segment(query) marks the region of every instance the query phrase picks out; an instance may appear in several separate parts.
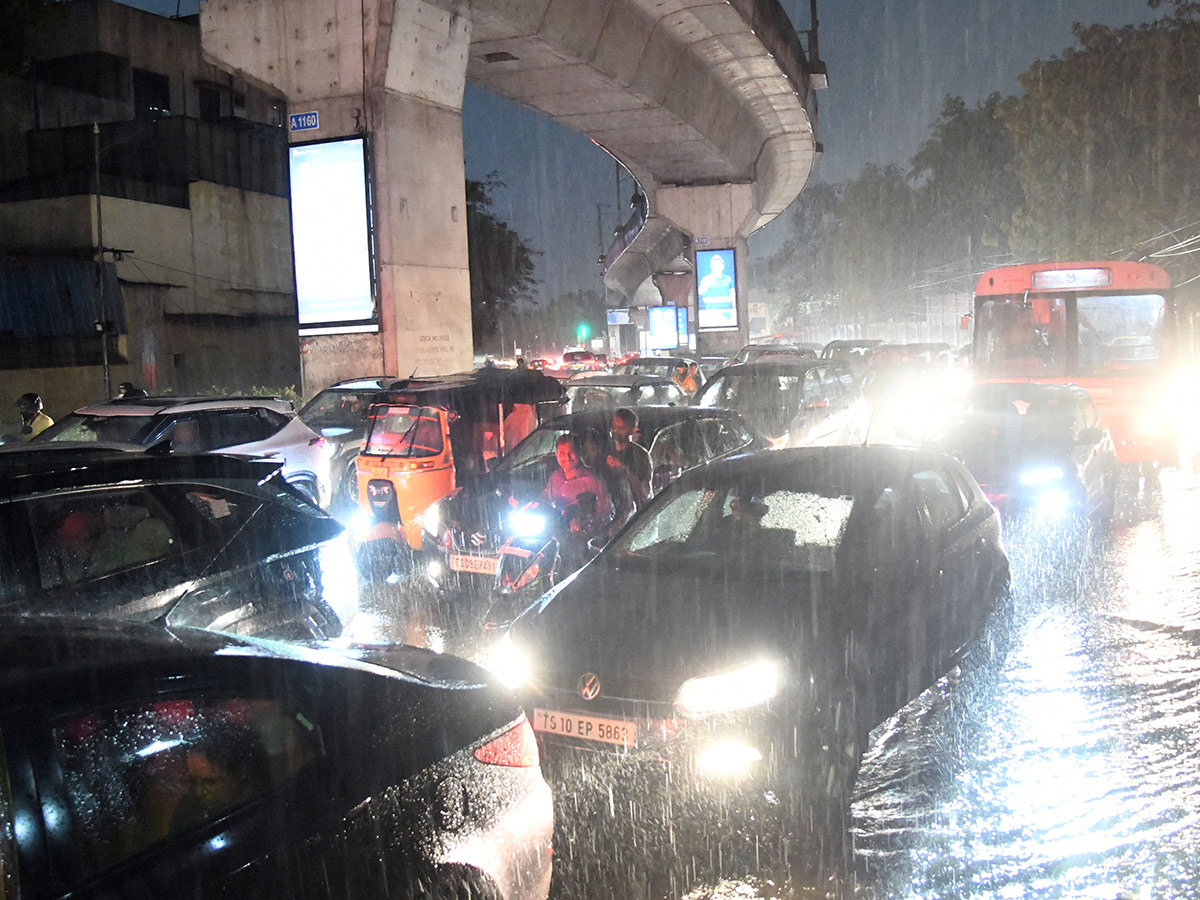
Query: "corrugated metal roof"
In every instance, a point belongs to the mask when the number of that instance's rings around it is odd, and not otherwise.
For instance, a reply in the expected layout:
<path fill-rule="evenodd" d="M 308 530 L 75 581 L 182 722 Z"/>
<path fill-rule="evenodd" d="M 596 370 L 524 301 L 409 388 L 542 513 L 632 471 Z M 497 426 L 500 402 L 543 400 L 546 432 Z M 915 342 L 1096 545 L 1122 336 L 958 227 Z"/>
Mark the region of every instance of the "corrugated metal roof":
<path fill-rule="evenodd" d="M 53 337 L 79 337 L 96 335 L 95 322 L 101 317 L 95 262 L 75 257 L 0 254 L 0 333 L 8 333 L 18 338 Z M 108 320 L 115 323 L 117 333 L 125 333 L 124 303 L 114 264 L 105 264 L 105 280 Z"/>

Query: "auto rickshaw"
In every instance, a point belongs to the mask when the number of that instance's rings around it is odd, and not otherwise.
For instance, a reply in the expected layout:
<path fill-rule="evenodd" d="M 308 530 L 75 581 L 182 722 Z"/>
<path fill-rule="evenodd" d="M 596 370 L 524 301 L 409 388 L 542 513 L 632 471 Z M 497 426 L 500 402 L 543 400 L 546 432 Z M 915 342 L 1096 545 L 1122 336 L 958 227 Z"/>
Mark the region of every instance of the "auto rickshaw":
<path fill-rule="evenodd" d="M 535 370 L 487 367 L 475 371 L 433 378 L 412 378 L 396 381 L 374 397 L 367 413 L 367 435 L 356 464 L 361 509 L 370 519 L 362 544 L 391 537 L 405 549 L 420 550 L 423 512 L 475 475 L 484 473 L 493 461 L 536 428 L 542 416 L 554 416 L 564 394 L 560 381 Z"/>

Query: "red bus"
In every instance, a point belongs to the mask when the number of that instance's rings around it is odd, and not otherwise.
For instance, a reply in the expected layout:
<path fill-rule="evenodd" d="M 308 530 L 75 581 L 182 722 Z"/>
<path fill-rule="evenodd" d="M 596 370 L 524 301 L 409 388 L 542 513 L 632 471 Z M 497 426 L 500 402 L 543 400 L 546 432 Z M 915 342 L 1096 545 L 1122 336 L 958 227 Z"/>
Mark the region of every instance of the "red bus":
<path fill-rule="evenodd" d="M 975 380 L 1028 380 L 1053 383 L 1076 383 L 1089 391 L 1112 433 L 1121 462 L 1176 465 L 1179 451 L 1179 416 L 1170 410 L 1172 382 L 1179 370 L 1179 317 L 1169 275 L 1156 265 L 1136 262 L 1088 261 L 1013 265 L 988 270 L 978 280 L 974 300 L 973 371 Z"/>

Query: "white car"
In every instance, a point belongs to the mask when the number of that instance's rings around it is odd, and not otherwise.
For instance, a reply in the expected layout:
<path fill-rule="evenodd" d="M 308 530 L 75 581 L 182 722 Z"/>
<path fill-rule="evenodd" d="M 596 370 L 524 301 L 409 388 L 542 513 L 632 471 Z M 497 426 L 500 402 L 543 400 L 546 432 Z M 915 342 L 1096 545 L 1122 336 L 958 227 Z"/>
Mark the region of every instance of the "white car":
<path fill-rule="evenodd" d="M 214 452 L 242 456 L 282 459 L 284 478 L 323 508 L 328 506 L 331 494 L 329 450 L 325 438 L 308 427 L 297 416 L 291 401 L 273 397 L 160 396 L 113 400 L 82 407 L 37 436 L 35 443 L 54 441 L 97 441 L 133 444 L 148 448 L 164 445 L 173 452 Z"/>

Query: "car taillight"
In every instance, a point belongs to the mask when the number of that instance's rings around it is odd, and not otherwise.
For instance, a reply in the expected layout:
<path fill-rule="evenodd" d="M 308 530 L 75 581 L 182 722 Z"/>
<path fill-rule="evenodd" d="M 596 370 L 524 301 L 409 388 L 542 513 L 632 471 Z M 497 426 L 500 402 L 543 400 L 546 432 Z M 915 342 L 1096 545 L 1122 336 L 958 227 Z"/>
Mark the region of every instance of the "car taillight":
<path fill-rule="evenodd" d="M 308 445 L 311 447 L 315 446 L 318 447 L 323 447 L 326 443 L 326 438 L 323 436 L 317 436 L 309 440 Z"/>
<path fill-rule="evenodd" d="M 513 767 L 533 767 L 539 764 L 538 750 L 534 733 L 527 719 L 524 718 L 513 728 L 474 751 L 475 758 L 486 764 Z"/>

